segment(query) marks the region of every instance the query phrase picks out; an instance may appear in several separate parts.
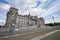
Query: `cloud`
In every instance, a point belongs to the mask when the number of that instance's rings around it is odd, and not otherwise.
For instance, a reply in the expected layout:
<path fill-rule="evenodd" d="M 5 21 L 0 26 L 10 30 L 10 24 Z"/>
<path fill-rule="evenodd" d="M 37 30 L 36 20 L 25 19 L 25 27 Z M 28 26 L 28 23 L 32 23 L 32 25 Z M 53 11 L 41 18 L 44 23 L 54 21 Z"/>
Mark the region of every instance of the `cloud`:
<path fill-rule="evenodd" d="M 42 3 L 47 1 L 49 0 L 40 0 Z"/>
<path fill-rule="evenodd" d="M 4 26 L 3 25 L 5 24 L 6 14 L 9 9 L 11 6 L 8 4 L 7 4 L 0 2 L 0 25 Z"/>
<path fill-rule="evenodd" d="M 0 20 L 0 25 L 4 26 L 3 25 L 5 24 L 5 20 Z"/>
<path fill-rule="evenodd" d="M 44 9 L 39 6 L 37 9 L 37 7 L 35 8 L 31 8 L 37 6 L 38 4 L 38 2 L 36 1 L 42 2 L 43 3 L 47 1 L 47 0 L 28 0 L 30 1 L 26 0 L 7 0 L 12 6 L 19 9 L 19 14 L 29 14 L 30 11 L 32 15 L 33 14 L 35 14 L 33 13 L 37 14 L 42 13 L 40 12 L 46 9 Z M 36 11 L 35 12 L 35 10 L 36 10 Z"/>
<path fill-rule="evenodd" d="M 60 18 L 59 15 L 54 14 L 52 15 L 50 17 L 46 17 L 50 19 L 46 19 L 45 22 L 46 23 L 54 23 L 54 21 L 55 19 L 55 22 L 60 22 Z M 54 20 L 53 20 L 52 16 L 54 17 Z"/>
<path fill-rule="evenodd" d="M 0 8 L 4 10 L 9 10 L 10 7 L 12 7 L 8 4 L 0 3 Z"/>
<path fill-rule="evenodd" d="M 55 18 L 55 22 L 60 22 L 60 18 Z"/>
<path fill-rule="evenodd" d="M 2 15 L 1 13 L 0 16 Z"/>
<path fill-rule="evenodd" d="M 51 15 L 56 18 L 60 16 L 57 15 Z"/>
<path fill-rule="evenodd" d="M 60 2 L 57 3 L 46 11 L 40 16 L 45 17 L 59 10 L 60 10 L 59 7 L 60 9 Z"/>
<path fill-rule="evenodd" d="M 53 13 L 56 11 L 56 8 L 58 10 L 57 6 L 60 4 L 59 0 L 56 0 L 54 2 L 51 3 L 52 0 L 29 0 L 29 1 L 28 0 L 5 0 L 10 3 L 9 4 L 11 4 L 11 6 L 15 7 L 14 7 L 19 9 L 19 14 L 29 14 L 29 12 L 31 12 L 31 14 L 33 14 L 36 13 L 38 15 L 39 14 L 42 13 L 42 15 L 40 16 L 44 17 L 49 15 Z M 46 10 L 46 9 L 43 9 L 43 7 L 48 6 L 49 3 L 51 3 L 50 5 L 50 8 Z M 31 8 L 37 6 L 38 2 L 36 2 L 37 1 L 41 2 L 41 4 L 38 6 L 38 8 L 37 7 L 36 8 Z M 49 13 L 47 14 L 47 13 Z M 41 10 L 42 9 L 42 10 Z M 42 11 L 42 12 L 41 12 Z"/>
<path fill-rule="evenodd" d="M 45 24 L 49 23 L 53 23 L 53 20 L 51 19 L 49 20 L 45 20 Z"/>
<path fill-rule="evenodd" d="M 16 8 L 19 9 L 19 14 L 22 14 L 23 15 L 24 14 L 25 15 L 25 14 L 29 14 L 30 11 L 31 15 L 37 15 L 38 17 L 46 17 L 54 13 L 59 10 L 60 7 L 60 0 L 6 0 L 11 6 Z M 47 10 L 46 8 L 44 9 L 44 7 L 48 6 Z M 38 5 L 38 2 L 42 2 Z M 57 15 L 54 15 L 56 17 Z M 49 21 L 49 22 L 52 22 L 52 21 Z M 38 1 L 37 3 L 36 1 Z M 48 4 L 49 4 L 49 5 Z M 37 7 L 38 6 L 38 7 Z M 34 8 L 35 7 L 35 8 Z M 47 21 L 46 22 L 47 22 Z"/>
<path fill-rule="evenodd" d="M 35 0 L 28 0 L 30 1 L 26 0 L 6 0 L 14 7 L 22 9 L 20 10 L 31 7 L 34 5 L 35 5 L 35 1 L 37 0 L 33 1 Z"/>
<path fill-rule="evenodd" d="M 32 15 L 36 15 L 40 16 L 40 14 L 41 14 L 45 11 L 47 10 L 39 7 L 37 8 L 32 8 L 30 11 L 30 12 Z"/>
<path fill-rule="evenodd" d="M 45 24 L 50 23 L 54 23 L 53 19 L 52 18 L 49 20 L 45 20 Z M 55 18 L 57 17 L 54 18 L 55 22 L 60 22 L 60 18 Z"/>

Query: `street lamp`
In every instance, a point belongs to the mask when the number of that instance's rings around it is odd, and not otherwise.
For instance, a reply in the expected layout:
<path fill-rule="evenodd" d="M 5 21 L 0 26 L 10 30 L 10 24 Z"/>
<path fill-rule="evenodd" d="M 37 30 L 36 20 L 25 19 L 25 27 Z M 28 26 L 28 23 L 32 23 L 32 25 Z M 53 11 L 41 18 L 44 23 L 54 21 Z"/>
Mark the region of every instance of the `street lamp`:
<path fill-rule="evenodd" d="M 52 17 L 54 25 L 55 24 L 55 20 L 53 15 Z"/>

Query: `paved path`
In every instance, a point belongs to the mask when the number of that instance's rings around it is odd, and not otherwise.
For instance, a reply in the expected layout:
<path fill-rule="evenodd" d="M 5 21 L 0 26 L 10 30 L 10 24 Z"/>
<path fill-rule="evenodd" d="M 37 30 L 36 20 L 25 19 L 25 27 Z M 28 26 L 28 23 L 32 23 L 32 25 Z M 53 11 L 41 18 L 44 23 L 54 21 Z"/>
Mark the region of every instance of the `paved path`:
<path fill-rule="evenodd" d="M 56 31 L 60 31 L 60 30 L 56 30 L 51 32 L 50 32 L 43 35 L 41 35 L 38 37 L 36 37 L 29 40 L 39 40 L 44 38 L 52 34 L 58 32 Z"/>
<path fill-rule="evenodd" d="M 29 40 L 30 39 L 38 36 L 41 35 L 41 31 L 42 30 L 37 31 L 39 30 L 35 31 L 34 29 L 34 32 L 31 32 L 19 34 L 9 35 L 0 37 L 0 40 Z M 47 30 L 45 28 L 43 31 L 42 29 L 43 32 Z"/>

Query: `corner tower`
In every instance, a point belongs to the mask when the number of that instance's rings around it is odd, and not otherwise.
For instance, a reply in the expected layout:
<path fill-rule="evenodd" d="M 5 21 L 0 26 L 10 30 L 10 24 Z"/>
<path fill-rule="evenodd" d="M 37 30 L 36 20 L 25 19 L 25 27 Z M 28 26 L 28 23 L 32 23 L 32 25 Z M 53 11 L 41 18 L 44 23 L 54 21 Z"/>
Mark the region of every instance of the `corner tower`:
<path fill-rule="evenodd" d="M 10 28 L 10 32 L 12 29 L 12 31 L 18 28 L 18 24 L 16 23 L 17 21 L 18 13 L 18 9 L 11 7 L 8 13 L 7 14 L 6 25 L 6 27 Z"/>

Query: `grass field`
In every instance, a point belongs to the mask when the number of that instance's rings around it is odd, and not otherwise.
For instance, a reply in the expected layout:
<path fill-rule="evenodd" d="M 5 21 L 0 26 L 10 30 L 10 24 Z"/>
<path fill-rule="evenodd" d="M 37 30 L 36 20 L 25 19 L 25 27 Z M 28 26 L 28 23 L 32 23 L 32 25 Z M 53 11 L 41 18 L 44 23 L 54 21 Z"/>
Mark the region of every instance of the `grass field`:
<path fill-rule="evenodd" d="M 40 40 L 60 40 L 60 31 L 57 32 L 43 39 Z"/>

